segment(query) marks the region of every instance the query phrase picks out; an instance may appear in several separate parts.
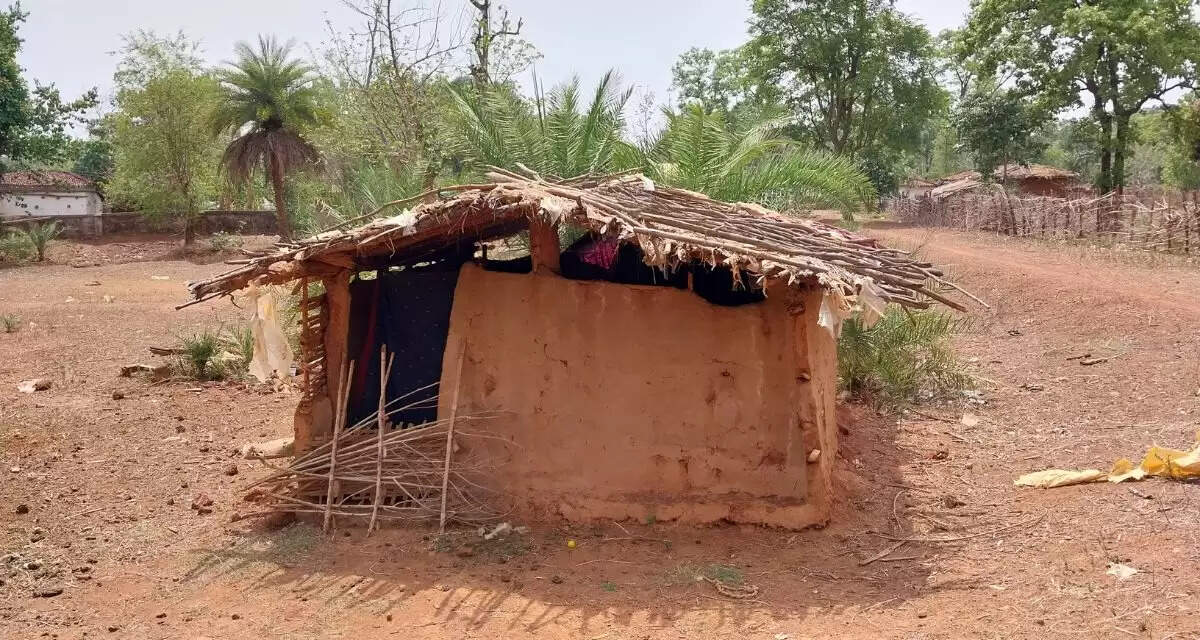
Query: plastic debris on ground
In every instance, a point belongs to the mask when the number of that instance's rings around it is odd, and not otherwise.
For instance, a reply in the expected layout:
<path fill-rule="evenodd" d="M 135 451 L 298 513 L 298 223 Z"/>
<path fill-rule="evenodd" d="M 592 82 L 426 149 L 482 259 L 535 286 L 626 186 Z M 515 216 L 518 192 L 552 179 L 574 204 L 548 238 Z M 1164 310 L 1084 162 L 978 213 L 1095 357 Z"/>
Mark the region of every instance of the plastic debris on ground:
<path fill-rule="evenodd" d="M 1173 449 L 1155 445 L 1150 447 L 1140 463 L 1136 466 L 1127 458 L 1117 460 L 1108 474 L 1095 469 L 1077 470 L 1049 469 L 1026 474 L 1016 479 L 1014 485 L 1042 488 L 1052 488 L 1087 483 L 1108 481 L 1114 483 L 1141 480 L 1148 477 L 1159 477 L 1178 480 L 1200 479 L 1200 433 L 1197 433 L 1197 443 L 1188 451 Z"/>

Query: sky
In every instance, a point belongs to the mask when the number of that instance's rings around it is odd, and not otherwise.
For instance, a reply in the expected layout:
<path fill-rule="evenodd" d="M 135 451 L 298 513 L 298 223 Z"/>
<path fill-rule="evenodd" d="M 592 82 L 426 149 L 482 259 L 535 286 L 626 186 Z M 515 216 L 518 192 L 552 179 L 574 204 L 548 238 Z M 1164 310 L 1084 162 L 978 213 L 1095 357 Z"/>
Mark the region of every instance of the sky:
<path fill-rule="evenodd" d="M 25 42 L 19 58 L 28 78 L 57 85 L 66 97 L 74 97 L 92 87 L 99 87 L 102 98 L 111 98 L 111 80 L 122 35 L 138 28 L 170 34 L 180 30 L 201 43 L 204 57 L 216 64 L 230 59 L 235 42 L 254 39 L 260 32 L 295 39 L 305 55 L 328 43 L 328 23 L 344 28 L 352 25 L 357 17 L 337 0 L 23 0 L 23 8 L 31 14 L 19 33 Z M 610 68 L 618 70 L 626 86 L 653 93 L 658 102 L 669 101 L 670 68 L 678 56 L 692 46 L 719 49 L 734 47 L 745 41 L 750 0 L 511 0 L 505 3 L 513 16 L 523 17 L 522 35 L 538 48 L 544 57 L 535 64 L 538 76 L 547 87 L 565 81 L 577 73 L 587 87 Z M 897 8 L 926 23 L 932 32 L 962 24 L 969 0 L 897 0 Z M 441 0 L 449 13 L 466 0 Z"/>

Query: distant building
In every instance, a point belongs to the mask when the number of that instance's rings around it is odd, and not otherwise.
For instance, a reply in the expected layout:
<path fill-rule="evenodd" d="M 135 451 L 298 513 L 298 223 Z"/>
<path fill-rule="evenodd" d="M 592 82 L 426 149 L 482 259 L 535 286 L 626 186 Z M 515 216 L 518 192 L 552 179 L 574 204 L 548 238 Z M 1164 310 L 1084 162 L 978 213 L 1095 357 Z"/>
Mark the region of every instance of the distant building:
<path fill-rule="evenodd" d="M 938 182 L 917 177 L 910 177 L 900 185 L 899 190 L 901 196 L 907 198 L 920 198 L 929 196 L 930 192 L 938 186 Z"/>
<path fill-rule="evenodd" d="M 993 184 L 1003 181 L 1010 191 L 1019 195 L 1067 197 L 1088 189 L 1075 172 L 1039 164 L 1019 165 L 1011 164 L 1006 167 L 999 167 L 995 170 Z M 941 178 L 938 186 L 929 192 L 930 196 L 939 200 L 965 193 L 974 192 L 989 184 L 983 181 L 981 173 L 974 171 L 964 171 Z"/>
<path fill-rule="evenodd" d="M 71 230 L 84 235 L 100 234 L 100 217 L 103 211 L 103 200 L 94 182 L 77 174 L 63 171 L 37 171 L 27 170 L 7 172 L 0 175 L 0 219 L 11 221 L 26 218 L 33 220 L 47 218 L 60 221 Z"/>

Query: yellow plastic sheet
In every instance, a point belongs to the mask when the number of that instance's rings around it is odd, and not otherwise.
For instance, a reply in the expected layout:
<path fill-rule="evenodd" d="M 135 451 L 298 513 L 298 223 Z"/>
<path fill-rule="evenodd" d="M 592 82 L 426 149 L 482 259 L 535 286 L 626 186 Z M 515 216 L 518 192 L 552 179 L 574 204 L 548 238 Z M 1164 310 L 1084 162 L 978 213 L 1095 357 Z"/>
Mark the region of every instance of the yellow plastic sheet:
<path fill-rule="evenodd" d="M 1129 459 L 1121 459 L 1117 461 L 1109 475 L 1108 480 L 1115 483 L 1131 480 L 1140 480 L 1148 476 L 1163 477 L 1178 480 L 1200 478 L 1200 443 L 1191 450 L 1186 452 L 1152 445 L 1139 465 L 1135 468 Z"/>
<path fill-rule="evenodd" d="M 1049 469 L 1023 475 L 1015 481 L 1015 486 L 1024 486 L 1040 488 L 1053 488 L 1102 481 L 1107 478 L 1107 474 L 1102 471 L 1094 469 L 1080 470 Z"/>
<path fill-rule="evenodd" d="M 1053 488 L 1086 483 L 1106 481 L 1115 483 L 1141 480 L 1147 477 L 1159 477 L 1180 480 L 1200 478 L 1200 433 L 1197 433 L 1197 444 L 1189 451 L 1176 450 L 1155 445 L 1150 447 L 1139 465 L 1135 466 L 1129 459 L 1123 458 L 1116 461 L 1108 474 L 1095 469 L 1077 470 L 1051 469 L 1030 473 L 1017 478 L 1014 485 L 1042 488 Z"/>

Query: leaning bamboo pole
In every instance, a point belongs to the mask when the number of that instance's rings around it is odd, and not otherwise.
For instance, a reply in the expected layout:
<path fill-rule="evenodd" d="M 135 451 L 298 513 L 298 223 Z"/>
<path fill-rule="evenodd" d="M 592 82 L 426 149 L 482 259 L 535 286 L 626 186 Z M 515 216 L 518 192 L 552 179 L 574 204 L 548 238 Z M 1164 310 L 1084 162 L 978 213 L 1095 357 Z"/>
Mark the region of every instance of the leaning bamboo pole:
<path fill-rule="evenodd" d="M 325 509 L 322 528 L 323 533 L 328 533 L 332 518 L 332 511 L 333 501 L 337 488 L 336 467 L 338 448 L 348 411 L 348 398 L 355 365 L 354 361 L 350 361 L 347 372 L 346 360 L 343 356 L 341 369 L 338 407 L 334 424 L 331 442 L 331 457 L 328 478 Z"/>
<path fill-rule="evenodd" d="M 459 356 L 457 360 L 454 389 L 451 397 L 450 418 L 450 423 L 447 430 L 446 441 L 439 522 L 439 534 L 444 533 L 447 516 L 447 501 L 455 422 L 457 418 L 459 395 L 461 388 L 461 379 L 466 350 L 466 342 L 460 345 Z"/>
<path fill-rule="evenodd" d="M 380 348 L 380 385 L 377 415 L 377 430 L 376 487 L 371 516 L 367 529 L 368 537 L 376 525 L 379 508 L 383 495 L 383 467 L 385 455 L 384 437 L 388 423 L 386 409 L 387 386 L 395 355 L 388 356 L 386 344 L 382 344 Z"/>

